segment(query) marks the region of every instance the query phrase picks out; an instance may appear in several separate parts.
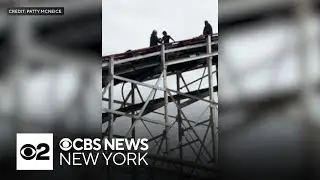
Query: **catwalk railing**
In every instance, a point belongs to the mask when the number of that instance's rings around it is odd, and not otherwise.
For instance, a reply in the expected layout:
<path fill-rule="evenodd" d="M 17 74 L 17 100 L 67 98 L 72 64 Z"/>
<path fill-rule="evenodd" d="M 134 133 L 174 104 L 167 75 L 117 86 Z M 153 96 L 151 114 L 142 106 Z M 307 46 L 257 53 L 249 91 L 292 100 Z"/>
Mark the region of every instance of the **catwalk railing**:
<path fill-rule="evenodd" d="M 159 168 L 160 161 L 160 168 L 170 170 L 174 169 L 182 175 L 212 177 L 216 174 L 216 169 L 218 161 L 218 120 L 217 116 L 218 104 L 217 95 L 218 87 L 216 82 L 218 73 L 214 69 L 218 64 L 218 34 L 206 37 L 200 37 L 190 40 L 178 42 L 173 44 L 163 45 L 135 51 L 131 51 L 124 54 L 107 56 L 102 58 L 103 80 L 102 100 L 105 105 L 102 116 L 103 136 L 109 138 L 117 137 L 128 138 L 148 137 L 149 145 L 148 158 L 153 166 Z M 185 108 L 195 104 L 201 112 L 201 103 L 205 107 L 198 119 L 190 118 Z M 183 76 L 187 73 L 197 74 L 194 71 L 200 71 L 204 69 L 201 77 L 190 81 Z M 125 83 L 131 83 L 128 94 L 124 95 Z M 115 98 L 121 94 L 115 89 L 119 89 L 122 83 L 122 101 Z M 208 83 L 203 83 L 206 78 Z M 176 110 L 176 115 L 171 114 Z M 177 77 L 172 79 L 173 74 Z M 159 116 L 160 120 L 154 117 Z M 203 118 L 207 114 L 208 118 Z"/>

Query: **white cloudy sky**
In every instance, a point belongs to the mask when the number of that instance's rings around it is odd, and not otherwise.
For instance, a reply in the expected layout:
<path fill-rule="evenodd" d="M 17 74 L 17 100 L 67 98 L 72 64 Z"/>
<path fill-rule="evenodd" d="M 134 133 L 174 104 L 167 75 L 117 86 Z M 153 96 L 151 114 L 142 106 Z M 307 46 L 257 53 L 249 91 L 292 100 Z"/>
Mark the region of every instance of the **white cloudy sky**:
<path fill-rule="evenodd" d="M 103 45 L 102 49 L 103 55 L 118 53 L 131 49 L 143 48 L 149 46 L 149 38 L 153 29 L 157 29 L 159 33 L 165 30 L 176 40 L 181 40 L 191 38 L 200 35 L 202 32 L 204 24 L 204 20 L 208 20 L 211 24 L 215 32 L 218 32 L 218 0 L 201 0 L 200 4 L 198 0 L 149 0 L 102 0 L 102 27 L 102 43 Z"/>
<path fill-rule="evenodd" d="M 148 47 L 150 35 L 153 29 L 158 30 L 158 36 L 160 36 L 162 31 L 165 30 L 177 41 L 191 38 L 201 35 L 204 27 L 204 20 L 208 20 L 211 24 L 214 32 L 218 32 L 218 0 L 201 0 L 201 2 L 194 0 L 126 0 L 102 0 L 102 54 L 105 55 L 123 52 L 127 50 Z M 193 71 L 190 75 L 186 74 L 188 80 L 193 80 L 193 78 L 201 77 L 202 71 Z M 119 130 L 124 132 L 127 127 L 127 123 L 122 124 L 122 121 L 118 121 L 115 125 Z M 176 88 L 175 77 L 169 77 L 169 87 Z M 149 93 L 147 89 L 142 89 L 143 92 Z M 156 119 L 160 118 L 153 115 L 152 118 Z M 120 87 L 115 91 L 120 93 Z M 153 80 L 150 84 L 154 84 Z M 195 112 L 190 110 L 187 112 Z M 119 100 L 121 94 L 119 93 Z"/>

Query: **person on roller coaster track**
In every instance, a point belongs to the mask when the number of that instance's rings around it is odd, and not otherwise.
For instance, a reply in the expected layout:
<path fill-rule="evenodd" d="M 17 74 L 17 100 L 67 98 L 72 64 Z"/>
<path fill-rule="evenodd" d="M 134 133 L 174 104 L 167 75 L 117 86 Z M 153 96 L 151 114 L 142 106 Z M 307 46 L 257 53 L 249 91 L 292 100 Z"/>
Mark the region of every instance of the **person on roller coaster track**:
<path fill-rule="evenodd" d="M 210 25 L 208 21 L 205 21 L 205 26 L 203 30 L 203 35 L 206 36 L 213 34 L 212 26 Z"/>
<path fill-rule="evenodd" d="M 153 30 L 153 31 L 150 38 L 150 47 L 155 46 L 156 46 L 162 43 L 160 39 L 159 39 L 157 35 L 157 31 L 155 30 Z"/>
<path fill-rule="evenodd" d="M 176 41 L 169 35 L 168 35 L 166 31 L 163 31 L 162 35 L 163 33 L 163 38 L 162 36 L 161 41 L 165 44 L 171 43 L 170 42 L 171 39 L 174 43 Z"/>

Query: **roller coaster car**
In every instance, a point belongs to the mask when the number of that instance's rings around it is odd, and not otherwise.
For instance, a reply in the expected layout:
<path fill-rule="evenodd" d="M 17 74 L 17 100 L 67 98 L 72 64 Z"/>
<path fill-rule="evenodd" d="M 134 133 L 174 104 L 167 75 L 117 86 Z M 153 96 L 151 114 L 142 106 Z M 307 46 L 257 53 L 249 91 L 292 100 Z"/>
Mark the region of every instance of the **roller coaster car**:
<path fill-rule="evenodd" d="M 160 51 L 161 47 L 161 45 L 156 45 L 158 46 L 154 46 L 140 49 L 134 50 L 129 50 L 123 53 L 110 55 L 103 57 L 103 61 L 105 60 L 109 60 L 112 55 L 115 61 L 118 60 L 129 58 L 137 56 L 144 55 Z M 172 49 L 187 46 L 203 43 L 207 42 L 205 36 L 200 36 L 198 37 L 197 37 L 189 39 L 166 44 L 166 49 Z M 212 36 L 211 34 L 212 41 L 218 40 L 218 36 L 217 34 L 213 34 Z M 196 51 L 199 52 L 199 49 Z"/>

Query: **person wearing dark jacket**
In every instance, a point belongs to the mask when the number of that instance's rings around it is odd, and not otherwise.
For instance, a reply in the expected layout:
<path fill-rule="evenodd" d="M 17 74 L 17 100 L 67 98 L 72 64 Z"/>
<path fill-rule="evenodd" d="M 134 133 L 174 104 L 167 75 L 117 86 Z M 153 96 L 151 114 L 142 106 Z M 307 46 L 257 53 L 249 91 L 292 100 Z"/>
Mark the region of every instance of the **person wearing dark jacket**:
<path fill-rule="evenodd" d="M 213 34 L 212 27 L 207 20 L 206 22 L 205 20 L 205 26 L 203 30 L 203 35 L 205 36 Z"/>
<path fill-rule="evenodd" d="M 157 36 L 157 32 L 158 31 L 154 30 L 153 31 L 150 38 L 150 47 L 153 46 L 158 46 L 156 45 L 161 44 L 161 42 L 159 38 Z"/>
<path fill-rule="evenodd" d="M 163 38 L 162 36 L 161 41 L 165 44 L 166 44 L 170 43 L 170 39 L 171 40 L 175 42 L 175 40 L 169 35 L 168 35 L 166 31 L 163 31 L 162 35 L 163 33 Z"/>

